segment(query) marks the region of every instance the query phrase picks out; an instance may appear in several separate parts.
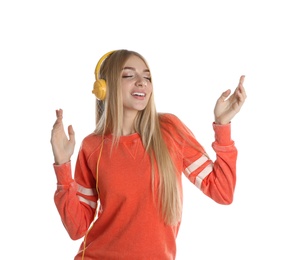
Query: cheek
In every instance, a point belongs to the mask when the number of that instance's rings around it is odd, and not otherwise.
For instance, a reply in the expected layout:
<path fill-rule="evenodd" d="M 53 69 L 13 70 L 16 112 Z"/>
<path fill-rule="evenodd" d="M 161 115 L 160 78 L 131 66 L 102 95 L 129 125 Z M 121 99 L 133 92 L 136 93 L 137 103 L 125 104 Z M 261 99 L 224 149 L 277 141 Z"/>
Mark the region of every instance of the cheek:
<path fill-rule="evenodd" d="M 126 95 L 129 91 L 128 85 L 126 84 L 122 84 L 121 87 L 121 92 L 123 97 L 126 96 Z"/>
<path fill-rule="evenodd" d="M 130 98 L 130 92 L 129 88 L 125 87 L 122 87 L 121 92 L 121 96 L 123 103 L 127 102 Z"/>

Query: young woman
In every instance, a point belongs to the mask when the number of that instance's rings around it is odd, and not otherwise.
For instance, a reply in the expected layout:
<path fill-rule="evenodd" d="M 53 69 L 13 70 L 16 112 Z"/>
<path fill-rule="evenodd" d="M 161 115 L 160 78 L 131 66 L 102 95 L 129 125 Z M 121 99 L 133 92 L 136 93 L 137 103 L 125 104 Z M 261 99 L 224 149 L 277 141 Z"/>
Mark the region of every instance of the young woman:
<path fill-rule="evenodd" d="M 73 179 L 70 160 L 74 150 L 75 138 L 72 126 L 68 126 L 68 135 L 65 134 L 63 123 L 63 111 L 60 109 L 56 111 L 57 118 L 52 130 L 51 143 L 55 161 L 54 168 L 57 179 L 57 187 L 54 198 L 55 203 L 65 228 L 73 240 L 85 237 L 74 260 L 84 259 L 88 260 L 101 259 L 146 260 L 155 259 L 159 260 L 176 259 L 176 239 L 181 219 L 182 201 L 182 173 L 206 195 L 219 204 L 232 204 L 236 180 L 236 168 L 237 150 L 231 138 L 231 120 L 240 110 L 246 98 L 246 93 L 243 86 L 244 76 L 240 77 L 239 83 L 233 94 L 229 89 L 218 98 L 214 111 L 215 122 L 212 124 L 215 136 L 212 146 L 217 156 L 213 162 L 189 129 L 174 114 L 158 113 L 155 107 L 151 74 L 146 60 L 138 53 L 127 50 L 117 50 L 105 54 L 99 61 L 95 70 L 95 80 L 93 92 L 97 96 L 96 130 L 83 139 L 78 155 Z"/>

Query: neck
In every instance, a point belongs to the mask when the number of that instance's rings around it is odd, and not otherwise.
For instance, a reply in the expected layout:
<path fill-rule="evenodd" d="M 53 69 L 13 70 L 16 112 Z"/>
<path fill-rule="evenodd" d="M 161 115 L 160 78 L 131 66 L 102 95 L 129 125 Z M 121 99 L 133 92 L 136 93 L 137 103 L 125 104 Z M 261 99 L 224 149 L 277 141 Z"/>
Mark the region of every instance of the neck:
<path fill-rule="evenodd" d="M 123 127 L 122 132 L 121 130 L 123 136 L 128 135 L 135 133 L 134 126 L 134 122 L 136 115 L 136 113 L 124 113 L 123 123 Z"/>
<path fill-rule="evenodd" d="M 124 130 L 123 128 L 122 132 L 122 136 L 127 136 L 135 133 L 135 131 L 134 130 L 130 131 L 131 130 Z"/>

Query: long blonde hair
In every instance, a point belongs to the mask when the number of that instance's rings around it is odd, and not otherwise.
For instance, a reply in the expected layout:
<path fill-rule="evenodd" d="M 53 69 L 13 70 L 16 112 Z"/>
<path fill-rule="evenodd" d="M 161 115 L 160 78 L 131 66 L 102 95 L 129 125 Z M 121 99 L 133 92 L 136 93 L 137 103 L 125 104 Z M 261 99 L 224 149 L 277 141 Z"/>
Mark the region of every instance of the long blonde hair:
<path fill-rule="evenodd" d="M 182 204 L 182 200 L 177 181 L 177 171 L 171 157 L 170 152 L 163 138 L 160 121 L 160 117 L 156 110 L 153 92 L 146 107 L 146 108 L 138 113 L 134 123 L 135 131 L 141 136 L 143 145 L 150 157 L 152 164 L 152 171 L 154 174 L 154 169 L 156 164 L 159 175 L 159 186 L 158 197 L 159 209 L 166 224 L 173 225 L 178 224 L 181 218 Z M 117 50 L 107 57 L 100 67 L 99 78 L 106 80 L 107 86 L 106 99 L 103 101 L 96 99 L 96 125 L 95 134 L 102 135 L 112 133 L 114 137 L 113 143 L 116 143 L 120 137 L 123 124 L 123 107 L 120 82 L 121 72 L 124 65 L 130 56 L 134 55 L 142 59 L 148 67 L 146 60 L 137 52 L 126 50 Z M 153 182 L 156 175 L 152 174 Z"/>

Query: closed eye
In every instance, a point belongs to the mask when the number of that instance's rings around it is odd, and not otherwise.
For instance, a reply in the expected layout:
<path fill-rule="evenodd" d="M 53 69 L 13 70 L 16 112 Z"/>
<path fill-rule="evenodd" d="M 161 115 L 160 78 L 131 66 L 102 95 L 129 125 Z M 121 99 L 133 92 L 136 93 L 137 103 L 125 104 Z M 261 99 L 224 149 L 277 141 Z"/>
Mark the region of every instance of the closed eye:
<path fill-rule="evenodd" d="M 134 75 L 122 75 L 122 78 L 130 78 L 134 77 Z M 150 82 L 151 82 L 151 77 L 148 77 L 146 77 L 148 76 L 142 77 Z"/>
<path fill-rule="evenodd" d="M 151 82 L 151 78 L 149 77 L 143 77 L 146 79 Z"/>

